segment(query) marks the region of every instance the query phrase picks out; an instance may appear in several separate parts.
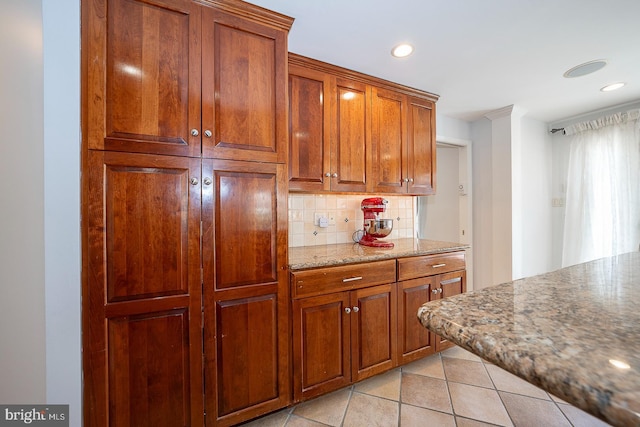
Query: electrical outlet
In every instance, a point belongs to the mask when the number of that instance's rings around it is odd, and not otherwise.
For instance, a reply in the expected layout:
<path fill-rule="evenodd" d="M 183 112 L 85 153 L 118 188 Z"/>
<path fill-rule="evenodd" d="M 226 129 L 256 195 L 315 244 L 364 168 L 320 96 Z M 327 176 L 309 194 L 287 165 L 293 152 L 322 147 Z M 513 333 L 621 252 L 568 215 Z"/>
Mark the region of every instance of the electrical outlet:
<path fill-rule="evenodd" d="M 325 212 L 315 212 L 314 215 L 314 225 L 319 226 L 320 226 L 320 218 L 324 218 L 328 217 L 327 213 Z"/>

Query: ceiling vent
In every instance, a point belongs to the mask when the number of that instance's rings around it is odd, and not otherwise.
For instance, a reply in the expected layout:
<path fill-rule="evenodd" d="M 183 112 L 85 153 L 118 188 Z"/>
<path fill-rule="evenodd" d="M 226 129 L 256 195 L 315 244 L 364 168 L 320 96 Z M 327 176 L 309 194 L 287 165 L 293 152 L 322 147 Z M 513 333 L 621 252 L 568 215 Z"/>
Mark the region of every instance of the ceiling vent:
<path fill-rule="evenodd" d="M 604 60 L 594 60 L 576 66 L 566 71 L 563 75 L 566 78 L 570 78 L 579 77 L 593 73 L 601 69 L 607 65 L 607 62 Z"/>

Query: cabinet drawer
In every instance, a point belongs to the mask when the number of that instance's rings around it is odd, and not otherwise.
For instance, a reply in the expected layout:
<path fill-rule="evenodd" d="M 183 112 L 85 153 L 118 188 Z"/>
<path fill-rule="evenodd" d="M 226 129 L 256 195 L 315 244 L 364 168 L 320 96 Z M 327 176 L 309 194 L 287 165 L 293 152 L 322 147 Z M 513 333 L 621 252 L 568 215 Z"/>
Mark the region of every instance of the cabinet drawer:
<path fill-rule="evenodd" d="M 392 283 L 396 281 L 396 260 L 386 260 L 360 264 L 322 268 L 296 272 L 291 272 L 292 297 L 297 298 L 323 294 L 333 292 L 360 288 L 380 284 Z"/>
<path fill-rule="evenodd" d="M 450 253 L 398 259 L 398 281 L 406 280 L 465 269 L 465 252 L 460 252 Z"/>

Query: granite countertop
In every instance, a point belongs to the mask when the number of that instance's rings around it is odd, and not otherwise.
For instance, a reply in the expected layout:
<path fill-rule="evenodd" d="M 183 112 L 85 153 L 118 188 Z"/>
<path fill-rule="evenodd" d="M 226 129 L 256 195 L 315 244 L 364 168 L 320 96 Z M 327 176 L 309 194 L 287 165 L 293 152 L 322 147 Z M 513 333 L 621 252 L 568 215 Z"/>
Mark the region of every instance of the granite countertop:
<path fill-rule="evenodd" d="M 626 426 L 640 426 L 640 251 L 577 265 L 534 277 L 519 280 L 424 304 L 418 311 L 418 317 L 424 326 L 483 358 L 507 370 L 613 425 Z"/>
<path fill-rule="evenodd" d="M 409 238 L 403 239 L 384 239 L 394 243 L 394 248 L 378 248 L 362 246 L 356 243 L 324 245 L 317 246 L 295 247 L 289 248 L 289 269 L 294 270 L 341 265 L 354 263 L 432 254 L 456 251 L 469 248 L 468 244 Z"/>

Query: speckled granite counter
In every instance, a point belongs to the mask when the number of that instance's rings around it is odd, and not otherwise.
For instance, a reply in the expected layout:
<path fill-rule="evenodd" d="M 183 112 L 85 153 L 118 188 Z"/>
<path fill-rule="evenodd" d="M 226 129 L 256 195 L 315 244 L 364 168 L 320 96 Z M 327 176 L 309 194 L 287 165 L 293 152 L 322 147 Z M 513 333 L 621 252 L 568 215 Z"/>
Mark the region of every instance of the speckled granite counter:
<path fill-rule="evenodd" d="M 407 238 L 406 239 L 384 240 L 394 242 L 394 248 L 380 248 L 366 247 L 356 243 L 298 247 L 289 248 L 289 270 L 297 270 L 380 260 L 441 253 L 467 249 L 467 244 Z"/>
<path fill-rule="evenodd" d="M 614 425 L 625 426 L 640 426 L 640 252 L 603 259 L 425 304 L 419 309 L 418 316 L 424 326 L 485 359 L 519 376 L 576 406 Z"/>

